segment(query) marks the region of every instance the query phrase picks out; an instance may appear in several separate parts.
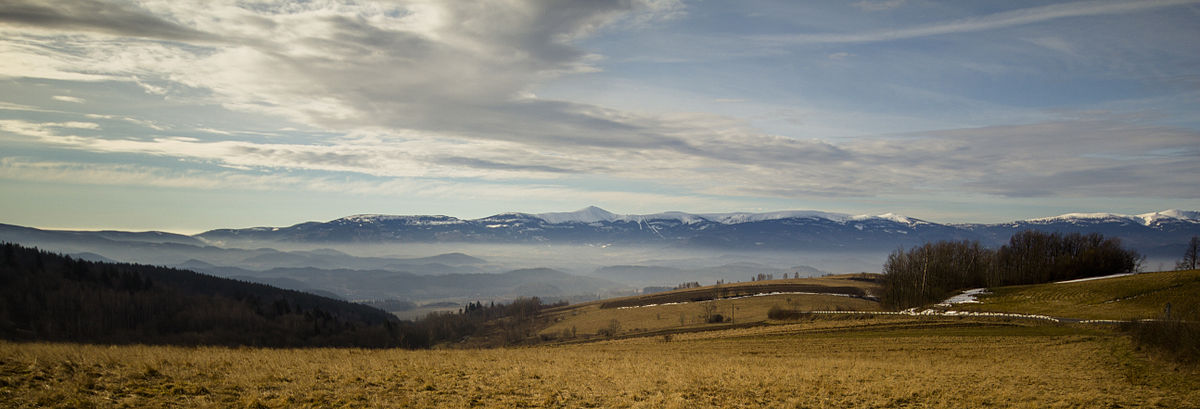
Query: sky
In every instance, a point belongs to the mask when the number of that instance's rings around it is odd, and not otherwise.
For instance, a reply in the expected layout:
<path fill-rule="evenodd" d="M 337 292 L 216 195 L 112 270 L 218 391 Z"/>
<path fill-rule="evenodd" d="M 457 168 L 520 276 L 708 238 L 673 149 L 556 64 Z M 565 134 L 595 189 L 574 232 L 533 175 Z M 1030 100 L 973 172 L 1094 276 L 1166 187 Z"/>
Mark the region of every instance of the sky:
<path fill-rule="evenodd" d="M 0 223 L 47 228 L 157 230 L 191 233 L 222 227 L 280 226 L 363 213 L 438 214 L 474 219 L 503 212 L 569 211 L 593 205 L 618 213 L 814 210 L 853 214 L 896 213 L 937 222 L 1001 222 L 1076 212 L 1141 213 L 1200 205 L 1200 0 L 1078 1 L 732 1 L 643 0 L 519 1 L 207 1 L 7 0 L 0 3 Z"/>

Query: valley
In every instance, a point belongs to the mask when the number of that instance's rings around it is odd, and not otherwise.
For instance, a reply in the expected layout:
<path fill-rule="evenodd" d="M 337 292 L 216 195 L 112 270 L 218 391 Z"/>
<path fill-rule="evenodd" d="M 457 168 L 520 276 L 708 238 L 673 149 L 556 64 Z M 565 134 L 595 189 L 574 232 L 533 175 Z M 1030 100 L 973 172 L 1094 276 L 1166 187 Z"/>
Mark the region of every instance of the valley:
<path fill-rule="evenodd" d="M 955 407 L 1190 407 L 1200 400 L 1200 369 L 1139 345 L 1113 324 L 1062 323 L 1018 318 L 921 315 L 898 315 L 882 311 L 877 300 L 881 275 L 847 274 L 808 278 L 789 278 L 703 286 L 544 308 L 522 322 L 506 315 L 485 323 L 478 334 L 438 344 L 432 349 L 285 348 L 119 345 L 0 341 L 0 402 L 12 408 L 158 406 L 279 408 L 286 407 L 734 407 L 894 408 L 918 406 Z M 979 304 L 956 304 L 951 308 L 975 311 L 1048 312 L 1087 316 L 1156 318 L 1155 304 L 1170 301 L 1182 312 L 1193 298 L 1200 271 L 1148 273 L 1075 282 L 1003 287 L 979 297 Z M 1096 302 L 1131 293 L 1148 294 L 1131 302 Z"/>

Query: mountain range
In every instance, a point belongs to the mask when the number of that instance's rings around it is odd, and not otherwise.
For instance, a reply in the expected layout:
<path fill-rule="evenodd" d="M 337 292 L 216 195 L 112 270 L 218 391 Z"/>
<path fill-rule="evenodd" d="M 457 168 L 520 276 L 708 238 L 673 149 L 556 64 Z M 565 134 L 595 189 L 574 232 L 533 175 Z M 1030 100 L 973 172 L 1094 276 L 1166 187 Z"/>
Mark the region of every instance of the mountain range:
<path fill-rule="evenodd" d="M 885 251 L 940 240 L 977 240 L 989 245 L 1003 244 L 1013 233 L 1030 229 L 1047 231 L 1097 233 L 1120 238 L 1129 246 L 1151 256 L 1165 256 L 1182 247 L 1189 237 L 1200 234 L 1200 211 L 1169 210 L 1135 215 L 1104 213 L 1071 213 L 1058 216 L 994 224 L 942 224 L 890 213 L 877 215 L 853 215 L 814 211 L 788 211 L 765 213 L 696 214 L 676 212 L 641 215 L 618 215 L 593 206 L 573 212 L 532 214 L 524 213 L 505 213 L 478 219 L 463 219 L 447 216 L 356 215 L 325 222 L 308 222 L 286 227 L 264 227 L 212 230 L 193 237 L 208 243 L 223 245 L 251 242 L 334 243 L 418 243 L 445 242 L 527 244 L 543 243 L 606 246 L 641 246 L 652 245 L 698 249 L 796 251 Z"/>
<path fill-rule="evenodd" d="M 1025 230 L 1090 233 L 1120 238 L 1126 246 L 1148 256 L 1147 269 L 1171 265 L 1191 237 L 1200 235 L 1200 212 L 1171 210 L 1134 215 L 1103 213 L 1080 213 L 994 224 L 943 224 L 895 214 L 853 215 L 815 211 L 701 214 L 674 212 L 643 215 L 618 215 L 593 206 L 573 212 L 532 214 L 507 213 L 476 219 L 436 216 L 355 215 L 324 222 L 308 222 L 289 226 L 213 230 L 194 235 L 152 232 L 46 230 L 0 223 L 0 241 L 39 247 L 85 260 L 126 262 L 168 266 L 352 300 L 398 300 L 435 303 L 536 296 L 576 300 L 616 295 L 646 287 L 672 286 L 685 282 L 742 281 L 760 274 L 813 276 L 828 272 L 876 271 L 890 251 L 939 240 L 976 240 L 994 248 L 1006 242 L 1012 234 Z"/>

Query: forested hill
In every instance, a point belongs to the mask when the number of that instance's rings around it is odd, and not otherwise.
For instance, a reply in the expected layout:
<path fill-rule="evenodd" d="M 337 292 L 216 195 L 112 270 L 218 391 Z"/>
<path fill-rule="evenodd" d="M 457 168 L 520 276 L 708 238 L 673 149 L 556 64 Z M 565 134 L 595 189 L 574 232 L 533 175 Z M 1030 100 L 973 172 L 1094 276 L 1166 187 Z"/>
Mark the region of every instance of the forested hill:
<path fill-rule="evenodd" d="M 0 337 L 12 340 L 41 340 L 113 343 L 236 345 L 283 347 L 323 346 L 389 347 L 403 344 L 401 325 L 392 315 L 374 308 L 306 293 L 205 275 L 189 271 L 153 266 L 83 261 L 69 257 L 5 243 L 0 254 Z"/>

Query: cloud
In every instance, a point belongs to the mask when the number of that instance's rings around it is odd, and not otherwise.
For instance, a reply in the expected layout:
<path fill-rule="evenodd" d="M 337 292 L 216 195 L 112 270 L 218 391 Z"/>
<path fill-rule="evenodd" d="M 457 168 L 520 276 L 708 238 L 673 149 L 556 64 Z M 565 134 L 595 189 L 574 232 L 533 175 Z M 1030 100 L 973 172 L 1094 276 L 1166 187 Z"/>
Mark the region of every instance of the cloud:
<path fill-rule="evenodd" d="M 41 0 L 35 1 L 11 0 L 0 4 L 0 24 L 12 25 L 24 28 L 35 28 L 49 30 L 87 31 L 122 36 L 188 41 L 211 40 L 217 36 L 173 23 L 126 4 L 88 0 Z"/>
<path fill-rule="evenodd" d="M 845 52 L 839 52 L 828 55 L 829 59 L 837 61 L 843 60 L 849 57 L 853 56 L 853 54 Z"/>
<path fill-rule="evenodd" d="M 159 1 L 119 7 L 92 17 L 79 11 L 100 3 L 20 3 L 0 24 L 0 76 L 78 81 L 121 81 L 152 94 L 152 100 L 185 108 L 213 103 L 239 113 L 263 114 L 314 132 L 247 133 L 192 123 L 169 127 L 123 115 L 56 113 L 62 120 L 0 120 L 0 138 L 50 149 L 177 159 L 180 173 L 106 168 L 131 184 L 144 174 L 148 183 L 204 185 L 206 175 L 236 186 L 244 178 L 288 188 L 337 185 L 336 175 L 395 180 L 396 185 L 377 181 L 357 183 L 353 189 L 366 192 L 425 188 L 462 191 L 495 183 L 517 183 L 545 194 L 612 193 L 601 189 L 545 189 L 571 179 L 591 178 L 668 189 L 697 197 L 833 197 L 958 192 L 1011 196 L 1101 196 L 1115 192 L 1144 196 L 1197 197 L 1194 183 L 1197 131 L 1141 125 L 1129 120 L 1081 119 L 824 141 L 794 138 L 763 132 L 744 120 L 706 113 L 638 113 L 583 103 L 533 97 L 531 90 L 558 77 L 597 71 L 602 58 L 578 46 L 584 39 L 604 30 L 639 26 L 683 13 L 678 3 L 609 1 L 499 2 L 264 3 Z M 889 32 L 785 37 L 792 42 L 866 42 L 993 29 L 1069 17 L 1139 11 L 1186 3 L 1179 1 L 1065 3 Z M 459 189 L 442 182 L 417 186 L 405 183 L 414 180 L 472 180 Z M 318 175 L 266 178 L 260 173 L 292 171 Z M 1124 171 L 1139 183 L 1115 180 Z M 840 51 L 826 56 L 834 60 L 852 56 Z M 221 33 L 220 41 L 194 33 Z M 104 103 L 87 94 L 86 106 Z"/>
<path fill-rule="evenodd" d="M 556 184 L 523 183 L 489 183 L 485 181 L 446 181 L 417 178 L 377 179 L 347 177 L 343 175 L 314 176 L 272 172 L 250 172 L 238 170 L 203 170 L 127 164 L 45 161 L 16 157 L 0 157 L 0 179 L 55 183 L 87 184 L 105 186 L 141 186 L 209 190 L 230 190 L 272 192 L 309 192 L 322 194 L 382 196 L 410 199 L 417 198 L 428 200 L 460 200 L 464 198 L 495 201 L 532 200 L 544 203 L 578 202 L 583 203 L 635 203 L 648 209 L 678 207 L 698 200 L 696 196 L 648 192 L 635 192 L 599 189 L 582 189 Z M 736 208 L 735 200 L 705 197 L 704 201 L 715 208 Z"/>
<path fill-rule="evenodd" d="M 576 47 L 573 42 L 615 22 L 664 18 L 680 13 L 677 2 L 576 1 L 572 2 L 446 2 L 370 3 L 357 7 L 317 3 L 241 7 L 239 3 L 178 2 L 145 3 L 143 11 L 198 32 L 225 34 L 225 43 L 192 42 L 187 45 L 81 36 L 67 38 L 17 34 L 24 42 L 41 45 L 25 52 L 38 58 L 0 70 L 0 75 L 52 78 L 135 81 L 152 93 L 172 96 L 174 88 L 233 110 L 276 115 L 308 125 L 338 131 L 377 127 L 451 133 L 467 137 L 532 143 L 641 146 L 648 144 L 680 144 L 657 135 L 642 133 L 619 118 L 621 114 L 591 106 L 524 97 L 533 86 L 566 74 L 594 71 L 594 56 Z M 112 17 L 113 31 L 127 30 L 124 20 Z M 64 6 L 55 14 L 74 15 L 74 8 Z"/>
<path fill-rule="evenodd" d="M 960 33 L 984 31 L 1043 22 L 1066 18 L 1132 13 L 1200 3 L 1200 0 L 1143 0 L 1141 1 L 1083 1 L 1027 8 L 977 17 L 900 29 L 857 33 L 804 34 L 757 37 L 761 40 L 791 44 L 827 44 L 883 42 Z"/>
<path fill-rule="evenodd" d="M 51 98 L 58 101 L 60 101 L 81 104 L 86 102 L 86 100 L 82 98 L 69 96 L 56 95 Z"/>
<path fill-rule="evenodd" d="M 863 11 L 872 12 L 876 12 L 894 9 L 904 5 L 907 0 L 885 0 L 881 1 L 859 1 L 851 4 L 853 6 Z"/>
<path fill-rule="evenodd" d="M 622 146 L 563 147 L 530 145 L 516 142 L 424 136 L 418 133 L 362 133 L 322 144 L 279 143 L 170 137 L 114 139 L 75 135 L 72 129 L 96 129 L 100 125 L 85 123 L 37 123 L 15 120 L 0 120 L 0 136 L 7 134 L 57 147 L 104 153 L 137 154 L 167 157 L 253 172 L 288 170 L 346 173 L 385 178 L 463 179 L 552 183 L 572 177 L 598 177 L 661 186 L 696 195 L 746 197 L 833 197 L 962 192 L 1018 197 L 1091 197 L 1115 194 L 1149 197 L 1200 197 L 1189 177 L 1199 171 L 1200 150 L 1195 147 L 1200 131 L 1091 118 L 1021 125 L 955 129 L 894 136 L 858 137 L 839 144 L 816 140 L 800 140 L 763 134 L 727 118 L 693 114 L 644 125 L 655 132 L 688 141 L 688 148 L 661 145 L 632 150 Z"/>

